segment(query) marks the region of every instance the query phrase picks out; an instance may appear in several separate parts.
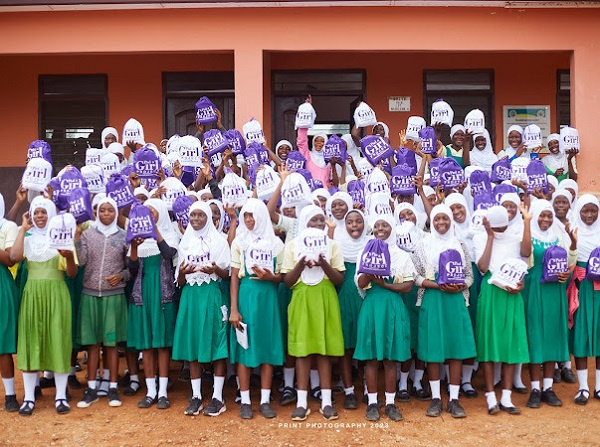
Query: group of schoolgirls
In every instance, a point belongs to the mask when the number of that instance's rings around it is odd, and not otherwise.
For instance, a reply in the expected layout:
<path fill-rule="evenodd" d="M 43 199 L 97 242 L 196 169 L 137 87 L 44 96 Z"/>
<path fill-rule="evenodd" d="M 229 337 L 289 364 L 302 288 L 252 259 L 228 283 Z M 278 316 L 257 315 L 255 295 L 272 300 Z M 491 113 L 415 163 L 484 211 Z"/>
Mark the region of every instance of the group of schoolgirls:
<path fill-rule="evenodd" d="M 297 402 L 291 419 L 302 421 L 310 414 L 309 397 L 320 401 L 320 413 L 329 420 L 338 418 L 331 390 L 343 390 L 345 409 L 359 407 L 352 380 L 357 360 L 364 368 L 363 398 L 367 420 L 379 420 L 381 406 L 389 420 L 402 420 L 396 401 L 431 400 L 427 416 L 442 415 L 441 380 L 445 375 L 449 397 L 446 409 L 454 417 L 466 417 L 458 396 L 478 397 L 470 382 L 474 369 L 483 370 L 489 414 L 521 412 L 511 401 L 512 388 L 523 389 L 519 365 L 529 364 L 532 390 L 527 406 L 561 405 L 552 388 L 557 362 L 570 372 L 569 352 L 575 356 L 579 388 L 575 403 L 588 402 L 587 357 L 600 356 L 600 307 L 593 304 L 599 267 L 598 199 L 588 194 L 578 197 L 576 181 L 559 177 L 576 176 L 573 151 L 561 135 L 549 136 L 543 176 L 527 167 L 537 161 L 540 144 L 523 142 L 524 129 L 513 127 L 508 132 L 509 147 L 496 156 L 487 131 L 474 132 L 462 125 L 451 126 L 452 143 L 444 147 L 437 138 L 448 110 L 428 128 L 422 118 L 401 133 L 403 147 L 396 151 L 389 146 L 389 130 L 365 103 L 358 104 L 352 133 L 341 136 L 314 135 L 309 150 L 308 133 L 316 115 L 309 99 L 297 112 L 297 150 L 285 139 L 272 151 L 264 146 L 264 135 L 253 119 L 241 133 L 222 129 L 219 112 L 203 98 L 197 104 L 198 135 L 165 139 L 158 148 L 143 141 L 143 128 L 133 119 L 125 125 L 122 142 L 133 151 L 129 166 L 115 128 L 105 128 L 98 165 L 89 159 L 89 170 L 67 167 L 37 193 L 24 190 L 26 180 L 34 187 L 37 166 L 27 167 L 18 197 L 29 194 L 32 203 L 19 228 L 7 218 L 2 222 L 3 248 L 3 304 L 14 317 L 3 332 L 2 373 L 8 401 L 15 408 L 12 355 L 16 351 L 26 390 L 20 414 L 33 414 L 40 371 L 54 371 L 57 412 L 69 412 L 66 390 L 73 338 L 88 350 L 88 385 L 78 406 L 84 408 L 99 400 L 97 373 L 100 357 L 109 377 L 108 405 L 121 405 L 117 384 L 118 344 L 127 345 L 131 395 L 139 388 L 136 353 L 141 351 L 147 392 L 137 406 L 168 409 L 168 374 L 170 358 L 189 363 L 192 393 L 184 414 L 217 416 L 226 410 L 223 389 L 229 365 L 235 365 L 240 393 L 240 417 L 253 418 L 249 380 L 256 369 L 261 376 L 260 413 L 268 419 L 277 416 L 270 399 L 274 367 L 283 366 L 282 405 Z M 74 228 L 65 216 L 80 211 L 74 200 L 86 186 L 93 214 Z M 213 395 L 205 409 L 201 393 L 202 370 L 212 363 Z M 57 246 L 53 221 L 62 216 L 58 226 L 71 228 L 72 247 Z M 83 269 L 77 312 L 65 278 L 76 278 Z M 50 157 L 48 144 L 37 140 L 30 149 L 31 159 Z M 378 370 L 383 363 L 385 403 L 378 400 Z M 90 192 L 99 165 L 105 191 Z M 339 357 L 340 383 L 332 383 L 332 358 Z M 21 261 L 16 285 L 7 268 Z M 503 384 L 499 404 L 493 387 Z M 368 127 L 372 134 L 360 139 L 361 128 Z M 596 386 L 600 388 L 600 367 L 597 363 Z M 192 158 L 200 143 L 200 162 Z M 465 168 L 461 179 L 453 163 Z"/>

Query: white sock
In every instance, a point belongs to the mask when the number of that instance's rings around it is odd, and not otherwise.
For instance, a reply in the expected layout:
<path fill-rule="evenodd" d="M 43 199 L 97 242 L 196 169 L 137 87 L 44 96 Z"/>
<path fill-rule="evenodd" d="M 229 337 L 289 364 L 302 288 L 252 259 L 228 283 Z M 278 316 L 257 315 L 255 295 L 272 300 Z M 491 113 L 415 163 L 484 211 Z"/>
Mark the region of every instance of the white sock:
<path fill-rule="evenodd" d="M 240 383 L 239 378 L 240 377 L 236 376 L 236 380 L 237 390 L 240 390 Z"/>
<path fill-rule="evenodd" d="M 191 379 L 191 383 L 193 398 L 196 398 L 201 399 L 201 379 L 199 378 L 197 379 Z"/>
<path fill-rule="evenodd" d="M 270 403 L 271 389 L 262 389 L 261 387 L 261 397 L 260 404 L 268 404 Z"/>
<path fill-rule="evenodd" d="M 572 364 L 570 360 L 566 362 L 564 362 L 564 367 L 570 369 L 572 368 Z"/>
<path fill-rule="evenodd" d="M 167 397 L 167 395 L 168 377 L 159 377 L 159 386 L 158 397 Z"/>
<path fill-rule="evenodd" d="M 418 390 L 422 389 L 422 379 L 424 374 L 424 370 L 422 369 L 415 369 L 414 376 L 414 387 Z"/>
<path fill-rule="evenodd" d="M 12 378 L 2 378 L 2 380 L 5 390 L 5 395 L 15 395 L 14 382 L 14 377 Z"/>
<path fill-rule="evenodd" d="M 318 370 L 315 370 L 311 369 L 310 372 L 310 384 L 311 390 L 315 388 L 320 386 L 320 381 L 319 377 Z"/>
<path fill-rule="evenodd" d="M 494 364 L 494 386 L 499 382 L 501 381 L 502 371 L 502 363 L 496 362 Z"/>
<path fill-rule="evenodd" d="M 450 384 L 449 386 L 449 390 L 450 400 L 458 400 L 460 386 L 458 385 L 454 385 Z"/>
<path fill-rule="evenodd" d="M 308 408 L 307 401 L 308 391 L 306 390 L 297 390 L 297 408 L 301 407 L 306 409 Z"/>
<path fill-rule="evenodd" d="M 37 388 L 40 384 L 40 377 L 39 372 L 37 372 L 35 373 L 36 377 L 36 381 L 35 385 Z"/>
<path fill-rule="evenodd" d="M 54 373 L 54 375 L 56 386 L 56 395 L 55 400 L 62 399 L 66 400 L 66 392 L 68 377 L 68 373 Z"/>
<path fill-rule="evenodd" d="M 435 398 L 441 399 L 440 388 L 440 380 L 436 380 L 434 381 L 430 380 L 430 386 L 432 395 L 432 399 L 437 399 Z"/>
<path fill-rule="evenodd" d="M 400 372 L 399 389 L 400 390 L 407 390 L 408 386 L 407 381 L 408 383 L 408 380 L 409 372 Z"/>
<path fill-rule="evenodd" d="M 250 393 L 249 389 L 245 391 L 240 391 L 241 400 L 241 404 L 251 404 Z"/>
<path fill-rule="evenodd" d="M 553 378 L 544 378 L 543 381 L 543 391 L 545 391 L 553 387 Z"/>
<path fill-rule="evenodd" d="M 139 377 L 138 375 L 130 375 L 130 384 L 129 386 L 134 390 L 135 390 L 139 389 L 140 385 L 139 384 Z M 138 382 L 138 383 L 131 383 L 135 381 L 135 382 Z"/>
<path fill-rule="evenodd" d="M 534 389 L 540 391 L 540 382 L 539 380 L 537 381 L 531 381 L 531 385 L 533 391 Z"/>
<path fill-rule="evenodd" d="M 50 371 L 44 371 L 43 376 L 45 378 L 50 379 L 54 378 L 54 373 Z"/>
<path fill-rule="evenodd" d="M 521 377 L 522 369 L 522 364 L 516 364 L 515 367 L 514 375 L 513 380 L 513 386 L 519 388 L 524 388 L 525 386 L 522 381 Z"/>
<path fill-rule="evenodd" d="M 321 407 L 322 409 L 326 407 L 326 406 L 330 406 L 332 405 L 332 401 L 331 396 L 332 392 L 331 389 L 321 389 Z"/>
<path fill-rule="evenodd" d="M 582 390 L 587 390 L 589 393 L 588 376 L 588 372 L 587 368 L 582 370 L 577 370 L 577 375 L 579 383 L 579 389 Z"/>
<path fill-rule="evenodd" d="M 345 395 L 349 395 L 354 394 L 354 386 L 351 386 L 347 388 L 344 388 L 344 391 Z"/>
<path fill-rule="evenodd" d="M 284 385 L 285 387 L 294 388 L 294 384 L 295 368 L 288 368 L 284 367 L 283 369 L 284 377 Z"/>
<path fill-rule="evenodd" d="M 217 399 L 221 402 L 223 402 L 223 388 L 225 380 L 225 376 L 214 376 L 213 398 Z"/>
<path fill-rule="evenodd" d="M 462 377 L 461 384 L 470 384 L 472 377 L 474 366 L 472 365 L 467 365 L 463 364 L 462 367 Z"/>
<path fill-rule="evenodd" d="M 156 398 L 157 393 L 156 386 L 156 382 L 155 378 L 151 377 L 153 378 L 146 378 L 145 381 L 147 389 L 147 396 L 153 399 Z"/>
<path fill-rule="evenodd" d="M 95 380 L 89 380 L 88 383 L 88 388 L 94 389 L 94 391 L 97 387 L 97 381 Z"/>
<path fill-rule="evenodd" d="M 595 389 L 596 391 L 600 390 L 600 369 L 596 369 L 595 380 Z"/>
<path fill-rule="evenodd" d="M 385 396 L 386 406 L 391 404 L 394 405 L 395 393 L 391 393 L 385 392 Z"/>
<path fill-rule="evenodd" d="M 367 395 L 368 393 L 366 382 L 365 378 L 364 380 L 363 378 L 363 395 Z"/>
<path fill-rule="evenodd" d="M 39 377 L 39 372 L 22 372 L 24 387 L 24 400 L 35 402 L 35 392 L 36 382 Z"/>
<path fill-rule="evenodd" d="M 367 393 L 368 397 L 368 405 L 372 405 L 373 404 L 377 405 L 378 404 L 377 399 L 377 393 Z"/>
<path fill-rule="evenodd" d="M 103 370 L 102 381 L 99 389 L 106 393 L 107 393 L 109 388 L 110 372 L 107 368 Z"/>
<path fill-rule="evenodd" d="M 488 408 L 489 409 L 497 405 L 497 398 L 494 391 L 490 392 L 486 392 L 485 394 L 487 402 Z"/>
<path fill-rule="evenodd" d="M 510 407 L 515 406 L 512 404 L 511 397 L 512 391 L 510 390 L 503 389 L 502 392 L 501 401 L 500 403 L 505 407 Z"/>
<path fill-rule="evenodd" d="M 109 389 L 117 389 L 118 385 L 118 382 L 109 382 Z"/>

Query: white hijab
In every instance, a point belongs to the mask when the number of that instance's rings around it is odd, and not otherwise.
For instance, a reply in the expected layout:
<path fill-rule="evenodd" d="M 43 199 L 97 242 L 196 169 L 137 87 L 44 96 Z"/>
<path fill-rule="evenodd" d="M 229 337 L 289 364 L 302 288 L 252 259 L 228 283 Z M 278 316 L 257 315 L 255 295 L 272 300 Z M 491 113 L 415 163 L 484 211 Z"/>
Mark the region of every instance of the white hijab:
<path fill-rule="evenodd" d="M 433 208 L 430 216 L 431 226 L 431 233 L 422 239 L 423 248 L 427 260 L 426 273 L 426 277 L 431 278 L 438 272 L 440 254 L 445 251 L 450 249 L 454 249 L 458 251 L 464 264 L 465 258 L 461 244 L 456 234 L 452 212 L 449 206 L 445 204 L 439 204 Z M 434 218 L 440 214 L 446 215 L 450 221 L 450 226 L 446 233 L 441 234 L 435 229 Z"/>
<path fill-rule="evenodd" d="M 377 125 L 381 125 L 383 127 L 384 131 L 384 137 L 385 139 L 389 139 L 389 127 L 383 122 L 379 121 L 373 126 L 372 130 L 372 134 L 375 135 L 374 131 L 377 126 Z"/>
<path fill-rule="evenodd" d="M 223 231 L 225 220 L 225 213 L 223 204 L 219 200 L 213 199 L 212 199 L 207 202 L 210 205 L 214 204 L 214 205 L 218 207 L 220 212 L 220 218 L 218 226 L 216 228 L 219 233 L 223 233 Z"/>
<path fill-rule="evenodd" d="M 406 258 L 410 258 L 410 255 L 406 252 L 398 247 L 396 243 L 396 223 L 394 217 L 387 215 L 381 215 L 373 220 L 373 228 L 378 221 L 385 221 L 391 228 L 391 232 L 389 237 L 383 241 L 388 244 L 390 255 L 390 273 L 391 277 L 395 277 L 407 272 L 402 271 L 406 263 Z M 375 239 L 375 236 L 371 236 L 365 243 L 369 240 Z M 362 249 L 358 256 L 361 257 Z"/>
<path fill-rule="evenodd" d="M 547 200 L 539 199 L 532 203 L 531 208 L 532 217 L 531 224 L 531 237 L 543 243 L 550 243 L 555 241 L 558 239 L 557 235 L 553 230 L 553 226 L 544 231 L 539 226 L 538 220 L 542 212 L 547 211 L 552 212 L 553 222 L 556 220 L 554 210 L 551 203 Z"/>
<path fill-rule="evenodd" d="M 345 141 L 346 145 L 346 150 L 348 154 L 349 155 L 356 161 L 354 162 L 358 162 L 362 155 L 358 147 L 357 147 L 351 134 L 344 134 L 341 138 Z"/>
<path fill-rule="evenodd" d="M 571 206 L 573 209 L 578 199 L 577 197 L 578 195 L 578 185 L 576 181 L 571 179 L 566 178 L 568 179 L 563 179 L 559 184 L 559 188 L 564 189 L 568 189 L 566 188 L 573 189 L 575 192 L 575 196 L 572 197 L 571 204 Z"/>
<path fill-rule="evenodd" d="M 465 214 L 466 214 L 464 222 L 460 223 L 456 222 L 452 212 L 452 219 L 457 237 L 467 246 L 471 260 L 474 260 L 474 250 L 473 239 L 474 233 L 472 232 L 470 223 L 471 219 L 471 214 L 467 204 L 467 200 L 462 194 L 456 193 L 452 193 L 446 197 L 444 203 L 451 209 L 452 205 L 461 204 L 465 209 Z"/>
<path fill-rule="evenodd" d="M 316 138 L 320 137 L 324 139 L 324 145 L 328 139 L 327 134 L 323 133 L 319 133 L 314 136 L 312 142 L 312 150 L 310 151 L 310 155 L 311 159 L 318 167 L 322 168 L 326 168 L 327 164 L 324 159 L 323 148 L 319 152 L 315 148 L 315 142 Z"/>
<path fill-rule="evenodd" d="M 286 145 L 290 148 L 290 152 L 291 151 L 293 150 L 293 146 L 291 142 L 287 140 L 280 140 L 277 144 L 275 150 L 276 155 L 279 157 L 279 155 L 278 151 L 281 146 Z"/>
<path fill-rule="evenodd" d="M 416 226 L 418 230 L 419 235 L 422 235 L 425 224 L 427 219 L 425 213 L 420 212 L 411 204 L 407 202 L 401 202 L 403 203 L 396 204 L 394 210 L 394 216 L 397 224 L 401 224 L 400 212 L 406 209 L 410 210 L 415 215 L 416 219 Z"/>
<path fill-rule="evenodd" d="M 542 161 L 547 168 L 553 173 L 560 168 L 564 169 L 566 174 L 568 171 L 567 157 L 564 150 L 564 146 L 560 143 L 561 139 L 559 134 L 553 134 L 549 135 L 547 139 L 547 145 L 549 145 L 550 141 L 555 141 L 559 142 L 559 151 L 556 155 L 551 152 L 542 159 Z"/>
<path fill-rule="evenodd" d="M 367 223 L 364 215 L 361 210 L 350 209 L 346 214 L 343 226 L 340 232 L 339 231 L 335 238 L 339 245 L 345 262 L 355 263 L 358 255 L 362 253 L 368 239 L 367 234 Z M 346 229 L 345 220 L 352 213 L 357 213 L 364 221 L 363 231 L 359 237 L 355 239 L 350 235 Z"/>
<path fill-rule="evenodd" d="M 275 234 L 272 226 L 268 209 L 264 202 L 254 198 L 250 198 L 240 210 L 239 219 L 239 226 L 237 231 L 236 238 L 242 250 L 246 250 L 250 245 L 259 240 L 267 241 L 269 245 L 272 249 L 271 253 L 274 258 L 280 254 L 284 247 L 283 243 Z M 255 227 L 251 230 L 246 226 L 244 219 L 245 212 L 252 214 L 255 222 Z"/>
<path fill-rule="evenodd" d="M 102 130 L 101 136 L 101 140 L 102 148 L 104 149 L 108 149 L 108 146 L 105 145 L 105 137 L 110 134 L 114 135 L 117 143 L 119 139 L 119 135 L 117 130 L 113 127 L 107 127 Z"/>
<path fill-rule="evenodd" d="M 29 236 L 25 238 L 24 247 L 24 254 L 28 261 L 37 262 L 44 262 L 49 260 L 58 255 L 58 250 L 48 248 L 49 243 L 47 236 L 48 223 L 56 214 L 56 207 L 52 201 L 41 196 L 37 196 L 32 201 L 29 210 L 30 217 L 33 223 L 33 227 L 29 231 Z M 40 208 L 46 210 L 47 217 L 46 226 L 39 228 L 35 223 L 34 214 L 36 210 Z"/>
<path fill-rule="evenodd" d="M 327 199 L 326 208 L 327 215 L 336 225 L 334 232 L 334 239 L 337 240 L 338 236 L 341 232 L 345 232 L 344 225 L 345 227 L 345 216 L 341 219 L 336 219 L 333 215 L 331 211 L 333 202 L 337 200 L 341 200 L 346 203 L 348 209 L 346 214 L 353 209 L 353 202 L 351 196 L 347 193 L 342 191 L 338 191 L 332 195 Z"/>
<path fill-rule="evenodd" d="M 577 245 L 577 262 L 587 262 L 592 251 L 600 245 L 600 217 L 591 225 L 585 224 L 581 219 L 581 211 L 585 205 L 592 204 L 600 209 L 600 204 L 597 198 L 591 194 L 584 194 L 578 198 L 574 211 L 573 222 L 574 227 L 577 228 L 577 236 L 578 240 Z"/>
<path fill-rule="evenodd" d="M 517 131 L 521 136 L 521 138 L 523 133 L 523 129 L 521 126 L 517 125 L 514 125 L 510 126 L 507 132 L 507 139 L 508 137 L 512 131 Z M 511 158 L 516 155 L 516 149 L 509 145 L 509 146 L 505 148 L 505 151 L 509 158 Z M 529 151 L 525 150 L 521 156 L 521 158 L 525 158 L 529 159 Z"/>
<path fill-rule="evenodd" d="M 108 197 L 104 197 L 99 200 L 97 204 L 96 218 L 94 223 L 94 227 L 106 237 L 119 232 L 117 224 L 118 218 L 118 207 L 116 203 L 112 198 Z M 115 216 L 112 222 L 108 225 L 103 224 L 100 220 L 100 207 L 104 204 L 108 204 L 114 208 L 115 212 Z"/>
<path fill-rule="evenodd" d="M 172 248 L 177 248 L 179 242 L 179 238 L 172 225 L 169 216 L 167 206 L 161 199 L 154 199 L 150 198 L 144 204 L 144 206 L 155 209 L 158 214 L 158 219 L 155 225 L 166 243 Z M 138 255 L 140 258 L 144 258 L 156 255 L 160 253 L 157 242 L 152 238 L 144 239 L 144 242 L 138 246 Z"/>
<path fill-rule="evenodd" d="M 510 220 L 508 225 L 507 232 L 518 233 L 523 233 L 524 225 L 521 213 L 519 209 L 521 202 L 520 197 L 515 193 L 508 193 L 501 196 L 500 205 L 508 201 L 516 205 L 517 207 L 517 211 L 514 217 Z"/>
<path fill-rule="evenodd" d="M 474 145 L 470 153 L 470 157 L 471 165 L 474 166 L 479 167 L 488 172 L 492 172 L 491 171 L 493 164 L 497 162 L 498 158 L 494 152 L 491 142 L 491 138 L 487 129 L 484 129 L 482 133 L 475 134 L 473 138 L 474 143 L 477 137 L 483 137 L 486 141 L 486 145 L 484 149 L 480 150 Z"/>

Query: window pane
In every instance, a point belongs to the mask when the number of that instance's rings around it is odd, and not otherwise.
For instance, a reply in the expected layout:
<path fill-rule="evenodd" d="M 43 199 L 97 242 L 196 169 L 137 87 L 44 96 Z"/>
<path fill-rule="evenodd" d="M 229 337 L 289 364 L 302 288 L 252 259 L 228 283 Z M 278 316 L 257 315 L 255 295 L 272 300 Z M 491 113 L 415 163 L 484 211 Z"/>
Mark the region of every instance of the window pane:
<path fill-rule="evenodd" d="M 492 90 L 492 77 L 490 72 L 445 72 L 433 71 L 425 73 L 425 87 L 427 91 L 453 91 L 460 90 L 464 91 L 483 90 Z"/>
<path fill-rule="evenodd" d="M 40 95 L 48 96 L 63 95 L 95 95 L 104 96 L 106 93 L 106 75 L 40 75 Z"/>
<path fill-rule="evenodd" d="M 323 71 L 319 72 L 278 72 L 274 74 L 274 82 L 273 89 L 275 93 L 282 92 L 327 92 L 329 93 L 338 91 L 362 93 L 363 87 L 363 72 L 340 72 Z"/>

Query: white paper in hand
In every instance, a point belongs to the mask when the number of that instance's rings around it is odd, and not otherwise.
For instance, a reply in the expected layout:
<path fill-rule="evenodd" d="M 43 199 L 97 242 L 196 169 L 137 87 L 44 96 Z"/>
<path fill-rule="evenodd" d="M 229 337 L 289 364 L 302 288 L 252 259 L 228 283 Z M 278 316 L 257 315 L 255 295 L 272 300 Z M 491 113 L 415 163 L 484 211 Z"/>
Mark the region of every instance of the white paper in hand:
<path fill-rule="evenodd" d="M 248 341 L 247 328 L 247 324 L 240 322 L 241 330 L 236 328 L 236 338 L 238 343 L 243 349 L 247 350 L 249 346 Z"/>

